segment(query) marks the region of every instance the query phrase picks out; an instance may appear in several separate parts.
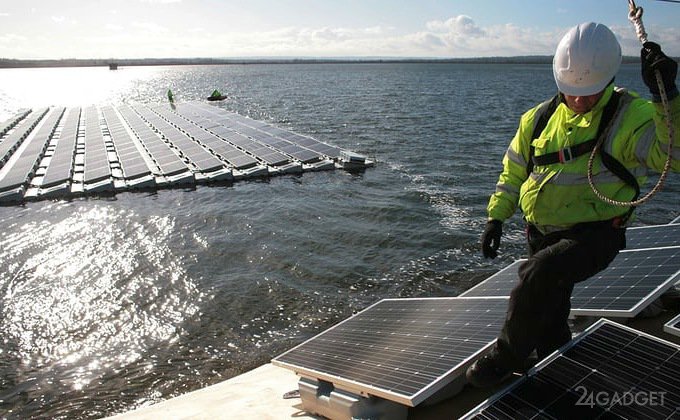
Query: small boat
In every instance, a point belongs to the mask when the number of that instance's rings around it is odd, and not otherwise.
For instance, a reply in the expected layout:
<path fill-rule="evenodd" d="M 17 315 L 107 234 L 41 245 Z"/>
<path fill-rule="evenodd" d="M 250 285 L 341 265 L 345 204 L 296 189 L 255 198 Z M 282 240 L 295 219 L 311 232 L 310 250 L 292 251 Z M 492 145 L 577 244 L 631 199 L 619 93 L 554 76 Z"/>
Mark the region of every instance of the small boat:
<path fill-rule="evenodd" d="M 211 95 L 206 99 L 209 101 L 214 101 L 223 100 L 227 98 L 227 95 L 223 95 L 219 90 L 214 90 Z"/>

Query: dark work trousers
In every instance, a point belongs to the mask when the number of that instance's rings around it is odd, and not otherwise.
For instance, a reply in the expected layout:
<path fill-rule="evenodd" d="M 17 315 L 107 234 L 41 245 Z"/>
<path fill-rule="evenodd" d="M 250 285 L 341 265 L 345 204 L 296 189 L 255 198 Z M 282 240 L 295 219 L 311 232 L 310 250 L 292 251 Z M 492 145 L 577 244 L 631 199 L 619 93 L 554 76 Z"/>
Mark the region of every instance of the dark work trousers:
<path fill-rule="evenodd" d="M 568 323 L 568 318 L 571 306 L 570 300 L 574 285 L 589 278 L 606 268 L 625 245 L 625 229 L 613 227 L 612 221 L 579 224 L 569 230 L 543 235 L 532 224 L 526 229 L 529 251 L 529 258 L 520 265 L 518 270 L 519 282 L 511 292 L 506 320 L 496 345 L 496 351 L 502 364 L 511 369 L 522 369 L 525 361 L 535 349 L 540 360 L 572 339 Z"/>

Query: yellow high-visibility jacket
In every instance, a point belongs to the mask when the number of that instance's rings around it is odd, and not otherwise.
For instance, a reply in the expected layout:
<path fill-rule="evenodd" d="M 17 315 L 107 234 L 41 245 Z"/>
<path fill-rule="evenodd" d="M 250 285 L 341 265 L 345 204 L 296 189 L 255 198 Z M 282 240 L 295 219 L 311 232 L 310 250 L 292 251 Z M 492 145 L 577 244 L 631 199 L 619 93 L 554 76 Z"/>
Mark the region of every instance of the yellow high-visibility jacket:
<path fill-rule="evenodd" d="M 487 208 L 489 219 L 503 221 L 512 216 L 519 205 L 527 221 L 545 231 L 566 229 L 578 223 L 605 220 L 624 215 L 628 212 L 628 208 L 608 204 L 599 199 L 592 191 L 587 178 L 589 152 L 568 162 L 534 166 L 531 174 L 527 174 L 527 164 L 530 158 L 530 145 L 534 146 L 536 156 L 556 152 L 593 139 L 596 135 L 603 110 L 615 88 L 609 84 L 601 98 L 591 111 L 581 115 L 574 113 L 563 103 L 559 104 L 540 136 L 535 139 L 531 138 L 539 116 L 547 106 L 547 102 L 533 108 L 522 115 L 518 129 L 503 159 L 503 170 Z M 666 161 L 669 136 L 662 105 L 648 101 L 631 92 L 616 88 L 622 93 L 617 111 L 604 140 L 603 149 L 625 166 L 637 179 L 641 186 L 645 183 L 649 170 L 661 172 Z M 593 177 L 596 187 L 607 197 L 620 201 L 630 201 L 635 194 L 634 189 L 605 167 L 598 154 L 593 165 Z M 672 168 L 676 172 L 680 171 L 680 95 L 671 101 L 671 118 L 675 133 Z"/>

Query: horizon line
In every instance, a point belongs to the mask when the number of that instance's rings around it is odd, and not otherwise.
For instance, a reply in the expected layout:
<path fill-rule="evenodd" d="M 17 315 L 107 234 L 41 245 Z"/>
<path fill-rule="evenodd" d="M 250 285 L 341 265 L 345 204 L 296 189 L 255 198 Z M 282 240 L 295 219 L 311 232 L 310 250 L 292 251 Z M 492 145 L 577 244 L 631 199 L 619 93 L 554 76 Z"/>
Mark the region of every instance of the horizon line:
<path fill-rule="evenodd" d="M 540 55 L 499 56 L 469 57 L 401 57 L 379 56 L 349 56 L 327 57 L 299 56 L 282 57 L 272 56 L 244 57 L 209 57 L 123 58 L 52 58 L 28 59 L 0 58 L 0 68 L 51 67 L 84 67 L 107 66 L 182 65 L 254 64 L 289 64 L 360 63 L 445 63 L 498 64 L 552 64 L 553 55 Z M 633 56 L 623 56 L 623 63 L 630 63 L 639 62 L 639 57 Z"/>

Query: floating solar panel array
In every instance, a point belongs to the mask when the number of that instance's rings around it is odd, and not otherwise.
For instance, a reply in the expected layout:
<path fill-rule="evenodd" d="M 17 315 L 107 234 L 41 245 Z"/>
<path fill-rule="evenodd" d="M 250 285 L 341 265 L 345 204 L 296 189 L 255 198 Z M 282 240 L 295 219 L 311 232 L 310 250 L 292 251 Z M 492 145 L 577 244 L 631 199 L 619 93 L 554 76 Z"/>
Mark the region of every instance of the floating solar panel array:
<path fill-rule="evenodd" d="M 628 229 L 627 235 L 628 249 L 619 253 L 606 269 L 587 280 L 576 284 L 573 291 L 571 301 L 571 316 L 596 316 L 633 317 L 640 313 L 643 309 L 669 289 L 680 279 L 680 225 L 670 224 Z M 517 270 L 522 261 L 520 259 L 459 296 L 468 297 L 504 297 L 508 297 L 518 280 Z"/>
<path fill-rule="evenodd" d="M 680 413 L 680 346 L 607 320 L 602 319 L 557 352 L 540 363 L 504 391 L 495 395 L 466 415 L 466 419 L 676 419 Z"/>
<path fill-rule="evenodd" d="M 184 103 L 172 108 L 166 105 L 135 105 L 74 107 L 70 108 L 56 107 L 21 111 L 7 121 L 0 123 L 0 203 L 10 203 L 48 198 L 145 188 L 160 188 L 181 185 L 222 181 L 337 168 L 351 169 L 364 168 L 374 163 L 364 156 L 337 148 L 314 139 L 202 103 Z"/>
<path fill-rule="evenodd" d="M 292 349 L 273 359 L 272 364 L 293 370 L 304 377 L 328 381 L 337 388 L 360 395 L 375 396 L 409 406 L 415 406 L 464 373 L 473 360 L 491 347 L 501 329 L 507 308 L 507 298 L 415 298 L 411 299 L 385 299 Z"/>

